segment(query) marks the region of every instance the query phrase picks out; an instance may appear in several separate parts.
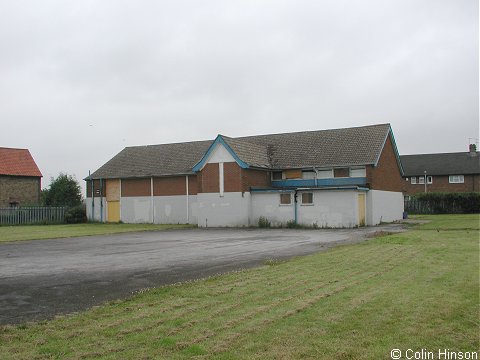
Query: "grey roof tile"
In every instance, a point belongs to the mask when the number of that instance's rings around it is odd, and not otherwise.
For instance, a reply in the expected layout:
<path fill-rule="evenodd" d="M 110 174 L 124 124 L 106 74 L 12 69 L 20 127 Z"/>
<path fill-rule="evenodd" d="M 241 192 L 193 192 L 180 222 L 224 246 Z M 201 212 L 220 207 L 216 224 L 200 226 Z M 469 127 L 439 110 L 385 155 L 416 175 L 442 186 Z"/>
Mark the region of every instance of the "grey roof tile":
<path fill-rule="evenodd" d="M 478 151 L 473 157 L 469 152 L 459 152 L 457 153 L 445 153 L 427 154 L 405 155 L 400 156 L 401 162 L 403 166 L 405 176 L 415 176 L 424 175 L 424 171 L 426 171 L 428 175 L 457 175 L 480 174 L 480 156 Z"/>
<path fill-rule="evenodd" d="M 241 160 L 253 167 L 275 169 L 339 166 L 375 164 L 383 147 L 386 138 L 390 130 L 390 124 L 375 125 L 351 128 L 253 136 L 234 138 L 222 136 L 224 140 L 232 149 Z M 127 147 L 92 174 L 92 178 L 119 178 L 161 176 L 191 173 L 193 167 L 204 155 L 213 141 L 199 141 L 195 142 Z"/>

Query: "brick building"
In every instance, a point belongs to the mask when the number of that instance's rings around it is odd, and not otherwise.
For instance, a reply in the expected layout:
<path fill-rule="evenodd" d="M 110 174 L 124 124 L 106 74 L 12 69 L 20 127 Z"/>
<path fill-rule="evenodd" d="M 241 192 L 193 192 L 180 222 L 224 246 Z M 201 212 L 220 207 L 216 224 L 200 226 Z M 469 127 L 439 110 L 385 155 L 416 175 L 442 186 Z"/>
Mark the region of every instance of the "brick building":
<path fill-rule="evenodd" d="M 40 203 L 41 180 L 42 175 L 28 149 L 0 148 L 0 207 L 35 205 Z"/>
<path fill-rule="evenodd" d="M 267 218 L 274 226 L 291 222 L 322 227 L 351 227 L 401 219 L 403 211 L 403 193 L 406 184 L 402 177 L 403 173 L 390 124 L 382 124 L 352 128 L 254 136 L 235 138 L 218 135 L 215 140 L 132 147 L 127 147 L 87 178 L 87 213 L 89 218 L 101 221 L 136 223 L 193 223 L 203 227 L 212 226 L 244 226 L 257 225 L 260 217 Z"/>
<path fill-rule="evenodd" d="M 404 177 L 406 188 L 406 195 L 408 196 L 424 192 L 480 192 L 480 157 L 475 145 L 471 144 L 468 152 L 427 154 L 409 155 L 403 155 L 400 157 L 404 170 Z"/>

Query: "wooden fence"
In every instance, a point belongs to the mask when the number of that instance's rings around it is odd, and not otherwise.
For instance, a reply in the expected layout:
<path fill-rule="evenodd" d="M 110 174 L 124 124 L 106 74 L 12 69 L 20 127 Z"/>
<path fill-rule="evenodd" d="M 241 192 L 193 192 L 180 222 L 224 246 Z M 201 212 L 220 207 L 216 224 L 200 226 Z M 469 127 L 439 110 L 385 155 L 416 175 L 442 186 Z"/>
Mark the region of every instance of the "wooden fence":
<path fill-rule="evenodd" d="M 51 224 L 64 223 L 65 221 L 66 207 L 25 207 L 15 208 L 0 208 L 0 225 L 15 225 L 38 224 Z"/>

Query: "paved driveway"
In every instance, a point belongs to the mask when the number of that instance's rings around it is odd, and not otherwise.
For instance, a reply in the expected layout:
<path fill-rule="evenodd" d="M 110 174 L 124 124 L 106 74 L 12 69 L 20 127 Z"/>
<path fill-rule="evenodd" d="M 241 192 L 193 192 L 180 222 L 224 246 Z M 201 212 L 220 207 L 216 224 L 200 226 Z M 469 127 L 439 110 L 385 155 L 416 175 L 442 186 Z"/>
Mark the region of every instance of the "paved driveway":
<path fill-rule="evenodd" d="M 401 231 L 401 225 L 386 225 L 380 227 L 344 230 L 236 229 L 199 229 L 133 233 L 75 238 L 29 241 L 5 244 L 0 244 L 0 324 L 13 323 L 49 318 L 57 314 L 75 312 L 109 300 L 125 297 L 140 289 L 202 277 L 231 270 L 257 265 L 270 258 L 283 258 L 312 253 L 338 244 L 360 241 L 369 233 L 380 231 Z"/>

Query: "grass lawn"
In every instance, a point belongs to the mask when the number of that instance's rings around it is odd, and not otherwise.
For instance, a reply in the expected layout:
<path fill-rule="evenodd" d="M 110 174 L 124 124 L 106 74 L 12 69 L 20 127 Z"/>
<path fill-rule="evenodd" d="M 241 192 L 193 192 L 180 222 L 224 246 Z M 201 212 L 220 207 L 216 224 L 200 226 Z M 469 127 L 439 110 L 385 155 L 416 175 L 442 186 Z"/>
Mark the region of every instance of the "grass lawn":
<path fill-rule="evenodd" d="M 392 348 L 436 351 L 446 348 L 452 351 L 479 351 L 479 215 L 460 215 L 452 218 L 429 216 L 431 223 L 415 227 L 410 232 L 374 238 L 359 244 L 342 246 L 323 252 L 285 262 L 270 261 L 262 267 L 188 283 L 163 287 L 142 292 L 128 300 L 116 301 L 79 314 L 59 317 L 54 320 L 17 326 L 0 326 L 0 359 L 30 358 L 179 359 L 187 358 L 204 359 L 389 359 Z M 457 222 L 462 224 L 461 229 L 456 229 Z"/>
<path fill-rule="evenodd" d="M 0 242 L 7 242 L 25 240 L 50 239 L 54 238 L 77 237 L 82 236 L 110 234 L 128 232 L 162 230 L 195 227 L 192 225 L 174 225 L 140 224 L 115 224 L 93 223 L 87 223 L 85 224 L 53 225 L 37 225 L 15 226 L 0 226 Z"/>

